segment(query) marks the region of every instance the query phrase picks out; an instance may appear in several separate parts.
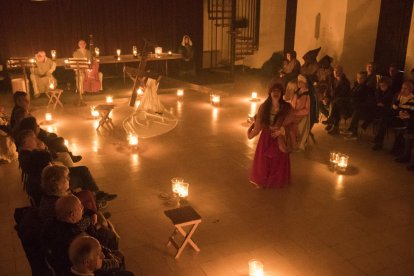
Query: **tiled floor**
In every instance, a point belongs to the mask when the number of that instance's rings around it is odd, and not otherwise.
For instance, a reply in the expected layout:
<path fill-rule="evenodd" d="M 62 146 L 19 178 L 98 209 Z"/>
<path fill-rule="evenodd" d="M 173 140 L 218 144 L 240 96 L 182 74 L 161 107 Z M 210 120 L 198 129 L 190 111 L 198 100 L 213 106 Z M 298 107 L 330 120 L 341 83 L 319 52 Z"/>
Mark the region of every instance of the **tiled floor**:
<path fill-rule="evenodd" d="M 369 147 L 370 132 L 364 133 L 361 141 L 346 141 L 340 136 L 330 138 L 319 124 L 314 131 L 317 142 L 309 151 L 291 154 L 293 180 L 291 185 L 283 189 L 267 190 L 255 189 L 247 180 L 257 140 L 248 141 L 245 134 L 247 129 L 246 118 L 251 109 L 251 102 L 247 99 L 254 88 L 262 99 L 266 96 L 262 83 L 258 78 L 241 75 L 234 84 L 223 84 L 215 87 L 228 93 L 219 108 L 214 108 L 208 103 L 209 95 L 194 91 L 186 91 L 183 103 L 178 103 L 173 90 L 160 96 L 165 106 L 180 118 L 177 128 L 164 135 L 140 141 L 140 150 L 134 153 L 128 148 L 120 122 L 133 110 L 128 107 L 128 98 L 115 98 L 116 107 L 113 116 L 117 128 L 114 134 L 97 135 L 87 107 L 74 107 L 67 101 L 64 108 L 54 113 L 57 132 L 69 140 L 72 149 L 81 153 L 84 157 L 80 164 L 89 166 L 98 183 L 105 191 L 118 193 L 118 198 L 110 203 L 111 218 L 122 238 L 121 247 L 125 254 L 128 268 L 138 275 L 248 275 L 248 260 L 255 258 L 263 261 L 266 275 L 414 275 L 414 174 L 406 171 L 404 166 L 395 163 L 388 152 L 372 152 Z M 0 275 L 30 275 L 30 270 L 13 227 L 13 208 L 28 204 L 21 187 L 17 162 L 0 166 L 1 185 L 0 194 Z M 164 245 L 173 227 L 162 211 L 171 208 L 159 195 L 170 190 L 170 178 L 180 175 L 190 183 L 189 202 L 204 218 L 193 238 L 202 250 L 198 254 L 187 248 L 179 260 L 173 260 L 174 251 Z M 329 151 L 333 149 L 350 154 L 351 169 L 348 175 L 339 175 L 329 170 L 327 164 Z M 45 114 L 45 107 L 36 106 L 35 115 L 40 118 Z M 90 100 L 89 104 L 99 104 Z"/>

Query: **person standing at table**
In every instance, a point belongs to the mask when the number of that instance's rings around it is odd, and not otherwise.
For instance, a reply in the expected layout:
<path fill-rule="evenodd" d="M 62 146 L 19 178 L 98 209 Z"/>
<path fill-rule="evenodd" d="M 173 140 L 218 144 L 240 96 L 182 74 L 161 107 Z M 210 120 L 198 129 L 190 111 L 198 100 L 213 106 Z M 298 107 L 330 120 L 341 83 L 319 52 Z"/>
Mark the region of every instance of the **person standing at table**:
<path fill-rule="evenodd" d="M 79 79 L 77 75 L 76 76 L 76 82 L 78 90 L 79 92 L 83 94 L 84 92 L 84 84 L 85 78 L 92 78 L 91 74 L 94 73 L 99 81 L 100 85 L 100 89 L 102 92 L 103 88 L 102 82 L 103 80 L 103 75 L 100 71 L 99 73 L 98 70 L 97 63 L 93 62 L 92 69 L 82 70 L 80 70 L 79 75 Z M 85 58 L 91 61 L 92 57 L 90 50 L 86 49 L 86 43 L 83 39 L 78 42 L 78 49 L 74 51 L 73 56 L 73 58 Z M 78 74 L 78 72 L 75 73 Z"/>
<path fill-rule="evenodd" d="M 55 85 L 57 80 L 53 77 L 53 73 L 56 68 L 56 63 L 50 59 L 46 57 L 45 51 L 39 51 L 35 56 L 36 67 L 32 67 L 30 70 L 31 74 L 29 75 L 33 85 L 34 95 L 35 99 L 36 98 L 40 97 L 41 93 L 48 92 L 50 88 L 49 86 L 52 81 Z"/>

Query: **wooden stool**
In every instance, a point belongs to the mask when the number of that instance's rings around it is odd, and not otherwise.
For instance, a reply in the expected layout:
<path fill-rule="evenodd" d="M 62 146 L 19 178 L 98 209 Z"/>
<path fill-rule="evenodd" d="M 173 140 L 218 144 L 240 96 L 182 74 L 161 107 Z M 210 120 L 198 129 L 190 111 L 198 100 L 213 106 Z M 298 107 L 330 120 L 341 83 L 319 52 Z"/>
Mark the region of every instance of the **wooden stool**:
<path fill-rule="evenodd" d="M 108 126 L 110 130 L 113 130 L 114 128 L 114 124 L 113 126 L 112 120 L 109 116 L 110 112 L 114 109 L 115 105 L 113 104 L 103 104 L 95 107 L 95 110 L 99 112 L 100 120 L 97 128 L 95 129 L 98 131 L 100 127 L 106 128 L 104 127 L 107 126 Z"/>
<path fill-rule="evenodd" d="M 52 90 L 49 90 L 46 94 L 49 99 L 49 101 L 47 107 L 48 109 L 52 104 L 53 108 L 54 110 L 58 104 L 63 108 L 63 105 L 61 101 L 60 102 L 60 98 L 62 94 L 63 90 L 61 89 L 56 89 Z"/>
<path fill-rule="evenodd" d="M 195 251 L 199 252 L 200 250 L 191 238 L 195 231 L 201 221 L 201 216 L 190 206 L 182 207 L 165 211 L 164 212 L 167 217 L 171 220 L 175 227 L 175 230 L 169 238 L 167 245 L 168 246 L 171 244 L 178 250 L 175 256 L 177 260 L 187 244 L 191 245 Z M 184 240 L 181 245 L 176 242 L 174 238 L 178 231 L 184 238 Z M 182 227 L 191 226 L 190 230 L 187 234 Z"/>

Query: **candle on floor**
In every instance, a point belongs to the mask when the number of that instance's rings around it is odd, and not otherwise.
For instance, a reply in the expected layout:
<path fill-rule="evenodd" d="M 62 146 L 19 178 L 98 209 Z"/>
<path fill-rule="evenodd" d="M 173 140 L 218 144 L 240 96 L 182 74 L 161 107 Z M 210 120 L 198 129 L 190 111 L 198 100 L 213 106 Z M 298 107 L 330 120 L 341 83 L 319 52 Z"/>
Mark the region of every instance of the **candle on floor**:
<path fill-rule="evenodd" d="M 50 113 L 46 113 L 45 116 L 45 120 L 48 122 L 52 121 L 52 114 Z"/>
<path fill-rule="evenodd" d="M 184 183 L 186 182 L 182 183 L 181 184 L 178 188 L 178 195 L 180 198 L 184 198 L 188 197 L 189 193 L 189 183 Z"/>
<path fill-rule="evenodd" d="M 112 104 L 113 102 L 113 96 L 106 96 L 106 103 L 108 104 Z"/>
<path fill-rule="evenodd" d="M 214 93 L 211 97 L 211 103 L 214 105 L 219 105 L 220 103 L 220 95 L 215 95 Z"/>
<path fill-rule="evenodd" d="M 253 91 L 251 94 L 251 100 L 257 100 L 257 92 Z"/>
<path fill-rule="evenodd" d="M 171 180 L 172 187 L 172 191 L 174 194 L 178 194 L 179 191 L 182 184 L 183 182 L 184 184 L 184 179 L 180 177 L 176 177 L 172 179 Z"/>
<path fill-rule="evenodd" d="M 248 262 L 249 268 L 249 276 L 263 276 L 263 263 L 255 259 L 253 259 Z"/>
<path fill-rule="evenodd" d="M 182 100 L 184 95 L 184 90 L 182 89 L 178 89 L 177 92 L 177 96 L 179 100 Z"/>
<path fill-rule="evenodd" d="M 94 50 L 95 52 L 95 56 L 98 57 L 99 57 L 100 53 L 100 49 L 97 47 L 96 46 Z"/>
<path fill-rule="evenodd" d="M 91 115 L 96 119 L 98 116 L 99 118 L 99 113 L 96 109 L 95 111 L 95 106 L 92 106 L 91 109 Z"/>
<path fill-rule="evenodd" d="M 51 56 L 54 61 L 56 58 L 56 50 L 51 50 Z"/>
<path fill-rule="evenodd" d="M 344 154 L 342 154 L 339 156 L 339 160 L 337 164 L 338 171 L 343 172 L 345 172 L 347 168 L 348 164 L 349 156 Z"/>
<path fill-rule="evenodd" d="M 329 161 L 330 163 L 330 167 L 335 168 L 337 164 L 338 160 L 337 159 L 337 155 L 338 153 L 334 151 L 331 151 L 330 153 L 330 157 Z"/>
<path fill-rule="evenodd" d="M 131 148 L 136 148 L 138 145 L 138 138 L 136 134 L 130 134 L 129 137 L 129 144 Z"/>
<path fill-rule="evenodd" d="M 138 88 L 137 90 L 137 94 L 138 96 L 142 96 L 144 94 L 144 90 L 143 92 L 142 88 Z"/>

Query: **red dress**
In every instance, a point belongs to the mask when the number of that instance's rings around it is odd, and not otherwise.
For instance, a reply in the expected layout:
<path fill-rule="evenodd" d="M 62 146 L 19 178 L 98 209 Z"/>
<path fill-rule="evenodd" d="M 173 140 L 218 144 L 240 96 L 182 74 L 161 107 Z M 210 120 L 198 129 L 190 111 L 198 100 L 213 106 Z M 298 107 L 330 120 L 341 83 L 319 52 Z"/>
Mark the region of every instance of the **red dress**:
<path fill-rule="evenodd" d="M 95 62 L 94 62 L 91 69 L 89 69 L 85 70 L 85 77 L 83 85 L 84 91 L 85 92 L 96 93 L 100 91 L 99 69 L 99 63 Z"/>
<path fill-rule="evenodd" d="M 284 118 L 276 122 L 275 126 L 285 127 L 285 135 L 282 135 L 277 138 L 272 138 L 269 127 L 263 127 L 257 146 L 253 162 L 250 178 L 250 182 L 251 182 L 263 188 L 268 188 L 281 187 L 289 183 L 291 174 L 289 152 L 296 144 L 294 117 L 293 112 L 289 112 L 289 114 Z"/>

